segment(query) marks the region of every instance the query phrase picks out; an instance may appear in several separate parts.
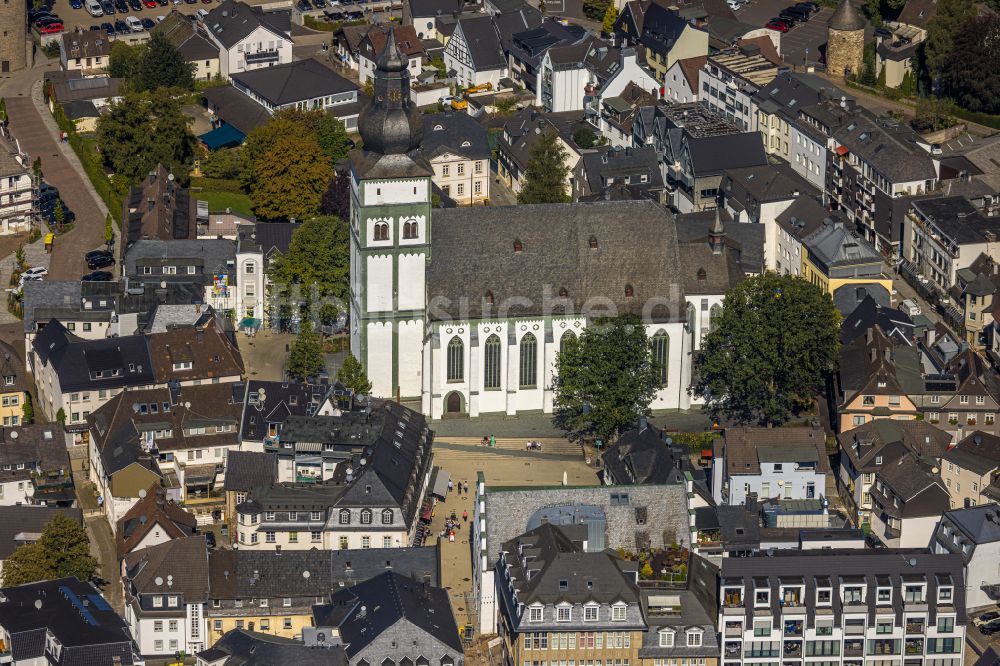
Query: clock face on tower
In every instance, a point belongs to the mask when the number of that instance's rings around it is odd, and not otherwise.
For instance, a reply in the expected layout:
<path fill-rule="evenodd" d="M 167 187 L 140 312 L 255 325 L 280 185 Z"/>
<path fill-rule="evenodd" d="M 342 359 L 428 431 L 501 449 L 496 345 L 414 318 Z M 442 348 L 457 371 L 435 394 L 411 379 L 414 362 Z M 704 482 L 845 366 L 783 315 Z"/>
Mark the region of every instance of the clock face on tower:
<path fill-rule="evenodd" d="M 390 89 L 387 94 L 389 102 L 398 102 L 400 99 L 400 91 L 397 89 Z"/>

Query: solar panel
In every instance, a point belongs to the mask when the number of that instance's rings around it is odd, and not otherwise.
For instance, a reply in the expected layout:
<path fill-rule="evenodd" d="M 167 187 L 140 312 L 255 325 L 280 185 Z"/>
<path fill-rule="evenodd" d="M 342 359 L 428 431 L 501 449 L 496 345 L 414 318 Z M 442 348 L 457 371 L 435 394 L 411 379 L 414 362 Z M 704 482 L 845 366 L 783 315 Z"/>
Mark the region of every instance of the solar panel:
<path fill-rule="evenodd" d="M 62 594 L 74 607 L 81 615 L 86 622 L 92 626 L 98 626 L 97 621 L 87 607 L 85 607 L 77 595 L 67 586 L 60 586 L 59 589 Z"/>
<path fill-rule="evenodd" d="M 101 595 L 95 594 L 90 594 L 92 595 L 87 595 L 90 602 L 98 611 L 112 611 L 112 609 L 105 599 Z"/>

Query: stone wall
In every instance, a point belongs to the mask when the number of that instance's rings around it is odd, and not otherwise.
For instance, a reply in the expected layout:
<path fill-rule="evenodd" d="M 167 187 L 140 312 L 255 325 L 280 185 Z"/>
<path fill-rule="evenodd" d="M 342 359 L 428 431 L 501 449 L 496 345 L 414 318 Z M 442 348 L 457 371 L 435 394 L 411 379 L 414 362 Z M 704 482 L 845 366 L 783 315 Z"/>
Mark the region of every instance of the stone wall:
<path fill-rule="evenodd" d="M 4 27 L 3 34 L 0 38 L 0 73 L 19 71 L 27 66 L 31 47 L 31 43 L 27 38 L 27 4 L 23 2 L 7 2 L 0 6 L 0 22 Z"/>
<path fill-rule="evenodd" d="M 858 72 L 862 69 L 864 48 L 864 30 L 850 31 L 839 31 L 830 29 L 828 33 L 827 54 L 827 71 L 832 75 L 839 77 L 844 75 L 845 70 L 852 72 Z"/>

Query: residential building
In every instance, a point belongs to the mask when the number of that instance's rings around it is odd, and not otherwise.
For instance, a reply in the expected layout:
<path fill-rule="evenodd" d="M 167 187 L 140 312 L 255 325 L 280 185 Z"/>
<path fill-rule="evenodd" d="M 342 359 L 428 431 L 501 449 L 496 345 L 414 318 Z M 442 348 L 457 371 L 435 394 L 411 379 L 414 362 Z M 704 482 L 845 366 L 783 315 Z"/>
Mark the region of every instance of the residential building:
<path fill-rule="evenodd" d="M 1000 590 L 997 585 L 997 563 L 1000 556 L 1000 516 L 997 503 L 948 510 L 942 517 L 935 532 L 931 546 L 932 552 L 940 554 L 955 554 L 963 560 L 966 589 L 964 609 L 971 612 L 975 609 L 994 608 Z"/>
<path fill-rule="evenodd" d="M 916 76 L 911 61 L 916 57 L 921 43 L 927 38 L 927 31 L 922 28 L 901 23 L 897 21 L 889 21 L 885 27 L 890 32 L 889 36 L 881 35 L 876 37 L 876 73 L 880 78 L 884 75 L 885 85 L 891 88 L 899 88 L 908 75 L 916 85 Z"/>
<path fill-rule="evenodd" d="M 664 90 L 663 98 L 674 103 L 698 102 L 701 89 L 700 81 L 701 71 L 707 61 L 708 56 L 696 56 L 677 60 L 665 73 L 663 86 Z"/>
<path fill-rule="evenodd" d="M 91 28 L 85 31 L 64 32 L 59 42 L 60 52 L 60 63 L 63 70 L 79 70 L 85 77 L 105 73 L 110 59 L 111 49 L 111 41 L 104 30 Z"/>
<path fill-rule="evenodd" d="M 394 34 L 397 47 L 407 60 L 407 66 L 411 79 L 415 79 L 421 74 L 423 61 L 427 57 L 422 41 L 417 36 L 413 26 L 399 26 L 389 29 L 381 25 L 371 25 L 358 45 L 358 79 L 365 84 L 372 84 L 377 56 L 384 50 L 386 41 L 389 34 Z"/>
<path fill-rule="evenodd" d="M 125 592 L 125 618 L 142 655 L 150 657 L 199 652 L 211 643 L 205 616 L 205 606 L 209 597 L 208 550 L 204 536 L 198 535 L 174 539 L 128 554 L 122 563 L 122 581 Z"/>
<path fill-rule="evenodd" d="M 171 173 L 161 163 L 137 186 L 130 188 L 129 195 L 123 199 L 122 219 L 126 221 L 122 252 L 139 240 L 178 240 L 195 239 L 197 235 L 196 212 L 196 201 L 191 198 L 189 188 L 182 187 Z"/>
<path fill-rule="evenodd" d="M 491 174 L 490 164 L 491 150 L 486 130 L 476 119 L 466 113 L 447 112 L 424 116 L 421 149 L 434 171 L 433 183 L 446 196 L 457 203 L 469 205 L 482 202 L 489 197 Z"/>
<path fill-rule="evenodd" d="M 224 666 L 230 663 L 238 663 L 242 666 L 277 666 L 281 665 L 310 666 L 347 666 L 347 662 L 342 646 L 331 644 L 324 646 L 312 644 L 308 645 L 299 640 L 279 637 L 252 631 L 234 629 L 226 633 L 210 648 L 196 654 L 196 666 Z M 330 649 L 317 649 L 317 647 L 327 647 Z"/>
<path fill-rule="evenodd" d="M 520 621 L 527 609 L 515 609 L 497 596 L 511 582 L 501 575 L 498 566 L 506 551 L 518 558 L 517 550 L 508 550 L 505 545 L 524 534 L 546 525 L 569 529 L 577 542 L 582 520 L 588 526 L 586 550 L 588 555 L 620 549 L 631 551 L 668 548 L 675 543 L 688 548 L 695 530 L 689 508 L 693 484 L 686 479 L 686 484 L 613 486 L 579 488 L 555 487 L 512 487 L 488 486 L 482 472 L 477 476 L 474 509 L 470 519 L 470 540 L 473 550 L 473 590 L 479 630 L 484 633 L 498 631 L 498 614 L 516 611 Z M 574 608 L 576 622 L 582 618 L 580 608 Z M 618 566 L 610 558 L 605 569 Z M 524 574 L 513 581 L 521 586 Z M 578 585 L 586 578 L 577 575 Z M 539 565 L 546 561 L 539 558 L 534 564 Z M 611 612 L 606 604 L 603 612 Z"/>
<path fill-rule="evenodd" d="M 195 515 L 185 510 L 174 501 L 167 498 L 165 489 L 159 485 L 154 485 L 141 494 L 139 501 L 120 518 L 114 531 L 117 543 L 117 552 L 119 561 L 138 551 L 177 539 L 183 539 L 191 536 L 197 531 L 197 520 Z"/>
<path fill-rule="evenodd" d="M 532 148 L 543 134 L 554 133 L 558 135 L 558 142 L 565 155 L 564 164 L 567 169 L 567 193 L 572 192 L 575 188 L 574 173 L 583 153 L 572 140 L 571 122 L 576 121 L 583 122 L 583 115 L 575 112 L 567 114 L 543 114 L 532 107 L 520 112 L 504 124 L 503 131 L 497 142 L 497 173 L 516 195 L 523 186 L 525 175 L 530 158 Z"/>
<path fill-rule="evenodd" d="M 687 458 L 687 452 L 684 446 L 673 444 L 666 434 L 641 421 L 638 428 L 626 431 L 615 442 L 604 449 L 602 459 L 603 469 L 600 475 L 605 486 L 649 484 L 661 485 L 674 484 L 686 484 L 685 473 L 690 471 L 691 465 Z"/>
<path fill-rule="evenodd" d="M 239 276 L 235 270 L 236 242 L 226 239 L 191 239 L 187 240 L 138 240 L 125 251 L 122 263 L 122 273 L 130 286 L 140 287 L 149 284 L 161 285 L 165 282 L 174 282 L 190 284 L 202 290 L 204 302 L 221 314 L 234 312 Z"/>
<path fill-rule="evenodd" d="M 482 10 L 478 3 L 455 0 L 404 0 L 402 10 L 402 25 L 411 25 L 416 29 L 418 39 L 436 39 L 443 43 L 448 41 L 436 32 L 435 21 L 438 17 L 464 11 L 467 5 L 469 10 Z"/>
<path fill-rule="evenodd" d="M 723 658 L 726 662 L 776 664 L 783 660 L 821 655 L 837 665 L 868 656 L 924 656 L 958 666 L 962 665 L 966 622 L 964 607 L 965 583 L 960 556 L 930 554 L 925 550 L 898 551 L 852 551 L 819 549 L 798 552 L 777 550 L 773 555 L 722 559 L 720 574 L 721 584 L 718 625 L 723 635 Z"/>
<path fill-rule="evenodd" d="M 239 449 L 239 422 L 243 408 L 245 384 L 227 383 L 181 386 L 173 382 L 169 387 L 127 391 L 119 394 L 89 417 L 91 478 L 104 498 L 104 510 L 113 526 L 160 477 L 170 499 L 179 502 L 196 515 L 201 525 L 222 520 L 225 498 L 222 488 L 224 464 L 229 450 Z"/>
<path fill-rule="evenodd" d="M 931 348 L 932 358 L 938 362 L 936 366 L 937 372 L 925 374 L 921 393 L 913 396 L 926 419 L 953 435 L 953 441 L 959 441 L 969 432 L 978 431 L 1000 436 L 996 415 L 1000 410 L 1000 380 L 993 369 L 984 358 L 969 349 L 960 349 L 943 363 L 938 348 Z"/>
<path fill-rule="evenodd" d="M 265 447 L 277 447 L 282 429 L 288 418 L 294 416 L 313 416 L 317 414 L 331 389 L 329 385 L 319 385 L 306 383 L 251 380 L 247 386 L 247 398 L 241 422 L 241 451 L 263 452 Z"/>
<path fill-rule="evenodd" d="M 358 86 L 335 72 L 332 68 L 315 58 L 299 60 L 231 74 L 232 84 L 234 88 L 265 108 L 270 115 L 284 108 L 294 108 L 303 110 L 318 109 L 326 111 L 341 120 L 349 131 L 356 131 L 358 115 L 361 109 Z"/>
<path fill-rule="evenodd" d="M 237 534 L 237 519 L 236 507 L 244 502 L 247 495 L 253 488 L 268 487 L 277 482 L 278 468 L 277 470 L 278 459 L 277 454 L 258 451 L 230 450 L 227 456 L 224 474 L 224 488 L 226 501 L 225 520 L 230 534 Z"/>
<path fill-rule="evenodd" d="M 759 92 L 770 84 L 779 73 L 778 63 L 765 56 L 757 45 L 746 45 L 725 50 L 708 57 L 699 74 L 700 86 L 698 100 L 745 131 L 756 129 L 753 99 Z"/>
<path fill-rule="evenodd" d="M 207 27 L 208 37 L 219 48 L 220 76 L 227 81 L 233 74 L 292 62 L 292 41 L 289 11 L 264 12 L 260 7 L 248 5 L 240 0 L 225 0 L 222 4 L 212 9 L 202 22 Z"/>
<path fill-rule="evenodd" d="M 913 455 L 904 455 L 895 462 L 881 467 L 875 473 L 875 483 L 869 490 L 872 500 L 870 532 L 889 548 L 924 548 L 930 541 L 935 527 L 943 512 L 949 508 L 949 494 L 939 474 L 939 467 L 930 465 Z"/>
<path fill-rule="evenodd" d="M 443 58 L 447 71 L 454 71 L 458 86 L 464 88 L 489 84 L 495 89 L 499 86 L 500 79 L 506 76 L 508 71 L 507 61 L 493 17 L 488 15 L 479 15 L 460 18 L 451 37 L 446 44 Z"/>
<path fill-rule="evenodd" d="M 718 569 L 706 559 L 693 554 L 689 561 L 687 589 L 653 589 L 643 590 L 643 602 L 646 609 L 645 617 L 649 629 L 642 634 L 642 644 L 638 650 L 639 664 L 666 666 L 682 666 L 686 663 L 692 665 L 717 666 L 720 662 L 721 647 L 715 619 L 718 602 Z"/>
<path fill-rule="evenodd" d="M 264 551 L 236 549 L 212 551 L 209 556 L 209 573 L 210 601 L 204 609 L 212 642 L 230 631 L 247 629 L 286 638 L 301 638 L 311 635 L 314 625 L 313 606 L 328 603 L 333 594 L 391 571 L 407 578 L 414 584 L 439 585 L 438 554 L 436 547 L 351 550 L 278 550 Z"/>
<path fill-rule="evenodd" d="M 907 420 L 916 418 L 920 411 L 900 382 L 893 360 L 894 347 L 888 336 L 877 326 L 866 330 L 861 336 L 842 346 L 838 375 L 835 387 L 835 397 L 840 432 L 850 430 L 874 420 L 883 419 Z"/>
<path fill-rule="evenodd" d="M 314 605 L 312 611 L 314 627 L 303 629 L 303 639 L 308 644 L 324 644 L 324 635 L 340 636 L 349 664 L 378 663 L 388 658 L 397 663 L 434 661 L 444 666 L 462 666 L 464 659 L 464 650 L 460 633 L 453 614 L 449 590 L 410 578 L 393 567 L 363 582 L 332 592 L 329 603 Z"/>
<path fill-rule="evenodd" d="M 0 361 L 0 419 L 3 426 L 16 426 L 22 423 L 24 406 L 30 398 L 28 391 L 30 384 L 30 380 L 26 372 L 25 366 L 16 350 L 10 345 L 4 342 L 0 342 L 0 353 L 2 357 Z"/>
<path fill-rule="evenodd" d="M 997 435 L 976 430 L 972 432 L 944 453 L 942 458 L 941 475 L 951 496 L 951 508 L 969 507 L 986 503 L 989 499 L 987 494 L 1000 474 L 1000 439 Z"/>
<path fill-rule="evenodd" d="M 89 340 L 77 337 L 57 321 L 51 320 L 34 339 L 29 366 L 35 378 L 37 394 L 34 406 L 52 421 L 62 412 L 67 426 L 83 427 L 88 416 L 115 395 L 128 388 L 145 388 L 155 384 L 156 380 L 146 339 L 143 335 L 129 335 L 121 337 Z"/>
<path fill-rule="evenodd" d="M 645 50 L 645 61 L 652 70 L 656 79 L 662 83 L 667 72 L 677 60 L 708 55 L 708 33 L 682 17 L 676 7 L 670 7 L 654 2 L 646 4 L 639 12 L 628 3 L 629 9 L 620 16 L 615 25 L 615 32 L 628 33 L 622 41 L 634 42 Z M 631 29 L 641 14 L 641 33 L 634 37 L 627 29 Z"/>
<path fill-rule="evenodd" d="M 239 350 L 222 327 L 223 323 L 213 312 L 196 313 L 197 319 L 193 324 L 183 323 L 169 323 L 164 330 L 150 333 L 147 337 L 149 350 L 157 383 L 161 385 L 170 384 L 181 386 L 197 386 L 201 384 L 226 384 L 240 381 L 245 371 L 243 360 Z"/>
<path fill-rule="evenodd" d="M 647 629 L 638 582 L 638 562 L 622 559 L 612 551 L 588 549 L 587 526 L 543 524 L 504 543 L 495 566 L 499 607 L 499 631 L 503 664 L 510 666 L 529 661 L 540 651 L 557 650 L 576 661 L 593 656 L 603 662 L 639 663 L 638 652 Z M 601 635 L 601 646 L 596 642 Z"/>
<path fill-rule="evenodd" d="M 726 208 L 737 223 L 763 224 L 765 232 L 764 257 L 768 269 L 778 271 L 778 254 L 779 232 L 777 217 L 797 201 L 808 199 L 815 201 L 821 194 L 787 164 L 779 163 L 726 170 L 720 190 Z"/>
<path fill-rule="evenodd" d="M 542 60 L 550 48 L 560 46 L 569 46 L 590 39 L 587 31 L 581 26 L 549 16 L 543 20 L 539 26 L 515 33 L 509 38 L 508 53 L 510 78 L 517 84 L 532 92 L 538 92 L 539 72 Z"/>
<path fill-rule="evenodd" d="M 802 238 L 802 277 L 822 290 L 833 295 L 841 288 L 853 289 L 857 285 L 879 284 L 887 290 L 892 290 L 892 278 L 882 271 L 882 257 L 870 243 L 854 234 L 843 222 L 835 221 L 831 224 L 822 226 L 809 236 Z"/>
<path fill-rule="evenodd" d="M 825 436 L 821 430 L 805 427 L 794 427 L 778 429 L 742 427 L 726 429 L 725 436 L 715 440 L 712 461 L 712 485 L 715 502 L 719 504 L 740 505 L 751 499 L 822 499 L 825 495 L 826 481 L 831 472 L 829 461 L 825 448 Z"/>
<path fill-rule="evenodd" d="M 17 547 L 28 544 L 37 543 L 45 526 L 57 515 L 64 515 L 82 527 L 84 523 L 82 510 L 78 508 L 71 508 L 60 506 L 0 505 L 0 573 L 4 561 L 12 554 Z"/>
<path fill-rule="evenodd" d="M 629 83 L 618 96 L 607 96 L 602 99 L 599 120 L 603 136 L 613 148 L 633 147 L 633 126 L 636 115 L 642 107 L 652 107 L 657 98 L 655 91 L 646 90 L 633 83 Z"/>
<path fill-rule="evenodd" d="M 798 276 L 802 275 L 803 260 L 808 251 L 803 247 L 803 240 L 816 232 L 823 227 L 832 225 L 843 213 L 838 211 L 828 211 L 816 198 L 809 196 L 799 196 L 774 218 L 776 228 L 775 233 L 776 246 L 773 253 L 768 254 L 768 258 L 773 261 L 773 270 L 781 274 Z M 839 221 L 844 222 L 847 216 L 842 216 Z"/>
<path fill-rule="evenodd" d="M 582 155 L 574 175 L 575 189 L 572 195 L 576 200 L 595 200 L 604 199 L 616 186 L 628 188 L 634 198 L 648 198 L 658 202 L 663 196 L 665 187 L 656 152 L 652 146 L 642 146 L 586 152 Z"/>
<path fill-rule="evenodd" d="M 913 201 L 906 216 L 903 234 L 905 258 L 914 265 L 918 273 L 931 281 L 944 293 L 957 283 L 957 272 L 968 267 L 983 253 L 995 261 L 1000 260 L 1000 216 L 986 216 L 964 197 L 956 196 L 920 199 Z"/>
<path fill-rule="evenodd" d="M 874 507 L 872 499 L 872 488 L 876 481 L 876 472 L 894 465 L 905 456 L 921 462 L 927 467 L 939 467 L 950 442 L 950 436 L 924 421 L 903 421 L 887 419 L 879 419 L 840 433 L 837 437 L 840 453 L 837 481 L 840 497 L 848 511 L 848 515 L 857 517 L 857 524 L 873 524 L 872 514 Z"/>
<path fill-rule="evenodd" d="M 31 228 L 37 184 L 33 176 L 30 157 L 21 148 L 19 142 L 10 132 L 6 125 L 0 128 L 0 235 L 24 232 Z"/>
<path fill-rule="evenodd" d="M 61 430 L 47 424 L 0 427 L 0 505 L 28 504 L 50 506 L 72 506 L 76 501 L 65 438 Z"/>
<path fill-rule="evenodd" d="M 288 252 L 294 232 L 300 227 L 300 223 L 270 223 L 258 222 L 252 225 L 239 225 L 236 254 L 234 267 L 239 277 L 235 290 L 234 313 L 237 317 L 241 329 L 257 330 L 262 324 L 271 327 L 281 324 L 282 310 L 276 306 L 280 291 L 270 278 L 270 263 Z"/>
<path fill-rule="evenodd" d="M 432 434 L 419 414 L 390 401 L 373 403 L 370 410 L 352 410 L 338 416 L 290 417 L 286 422 L 277 445 L 264 448 L 279 454 L 279 470 L 283 459 L 290 458 L 295 466 L 296 484 L 253 489 L 236 509 L 239 517 L 237 539 L 241 549 L 279 549 L 403 547 L 411 545 L 418 521 L 417 513 L 430 477 Z"/>
<path fill-rule="evenodd" d="M 206 30 L 208 26 L 191 20 L 189 16 L 172 10 L 151 32 L 151 34 L 162 34 L 181 55 L 186 61 L 194 66 L 194 79 L 201 81 L 209 81 L 220 77 L 220 49 L 208 36 Z"/>
<path fill-rule="evenodd" d="M 101 595 L 100 590 L 91 583 L 72 578 L 62 578 L 12 587 L 5 587 L 0 590 L 0 633 L 10 663 L 20 666 L 44 663 L 57 664 L 119 663 L 125 666 L 140 666 L 144 663 L 130 634 L 128 626 Z"/>

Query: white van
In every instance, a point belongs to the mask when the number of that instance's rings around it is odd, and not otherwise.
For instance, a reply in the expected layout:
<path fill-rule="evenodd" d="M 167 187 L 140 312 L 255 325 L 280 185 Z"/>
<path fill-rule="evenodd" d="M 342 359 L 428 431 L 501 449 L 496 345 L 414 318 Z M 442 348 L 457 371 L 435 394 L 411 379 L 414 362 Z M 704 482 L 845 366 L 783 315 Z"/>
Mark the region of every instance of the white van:
<path fill-rule="evenodd" d="M 199 9 L 196 13 L 197 16 L 199 20 L 204 21 L 204 19 L 208 16 L 209 12 L 207 10 L 203 9 Z"/>
<path fill-rule="evenodd" d="M 87 0 L 86 5 L 87 10 L 92 17 L 101 17 L 104 13 L 101 4 L 96 0 Z"/>
<path fill-rule="evenodd" d="M 897 308 L 911 317 L 917 316 L 921 314 L 921 309 L 913 299 L 904 299 Z"/>
<path fill-rule="evenodd" d="M 125 18 L 126 23 L 131 31 L 131 32 L 136 33 L 144 31 L 144 29 L 140 20 L 134 16 L 130 15 Z"/>

